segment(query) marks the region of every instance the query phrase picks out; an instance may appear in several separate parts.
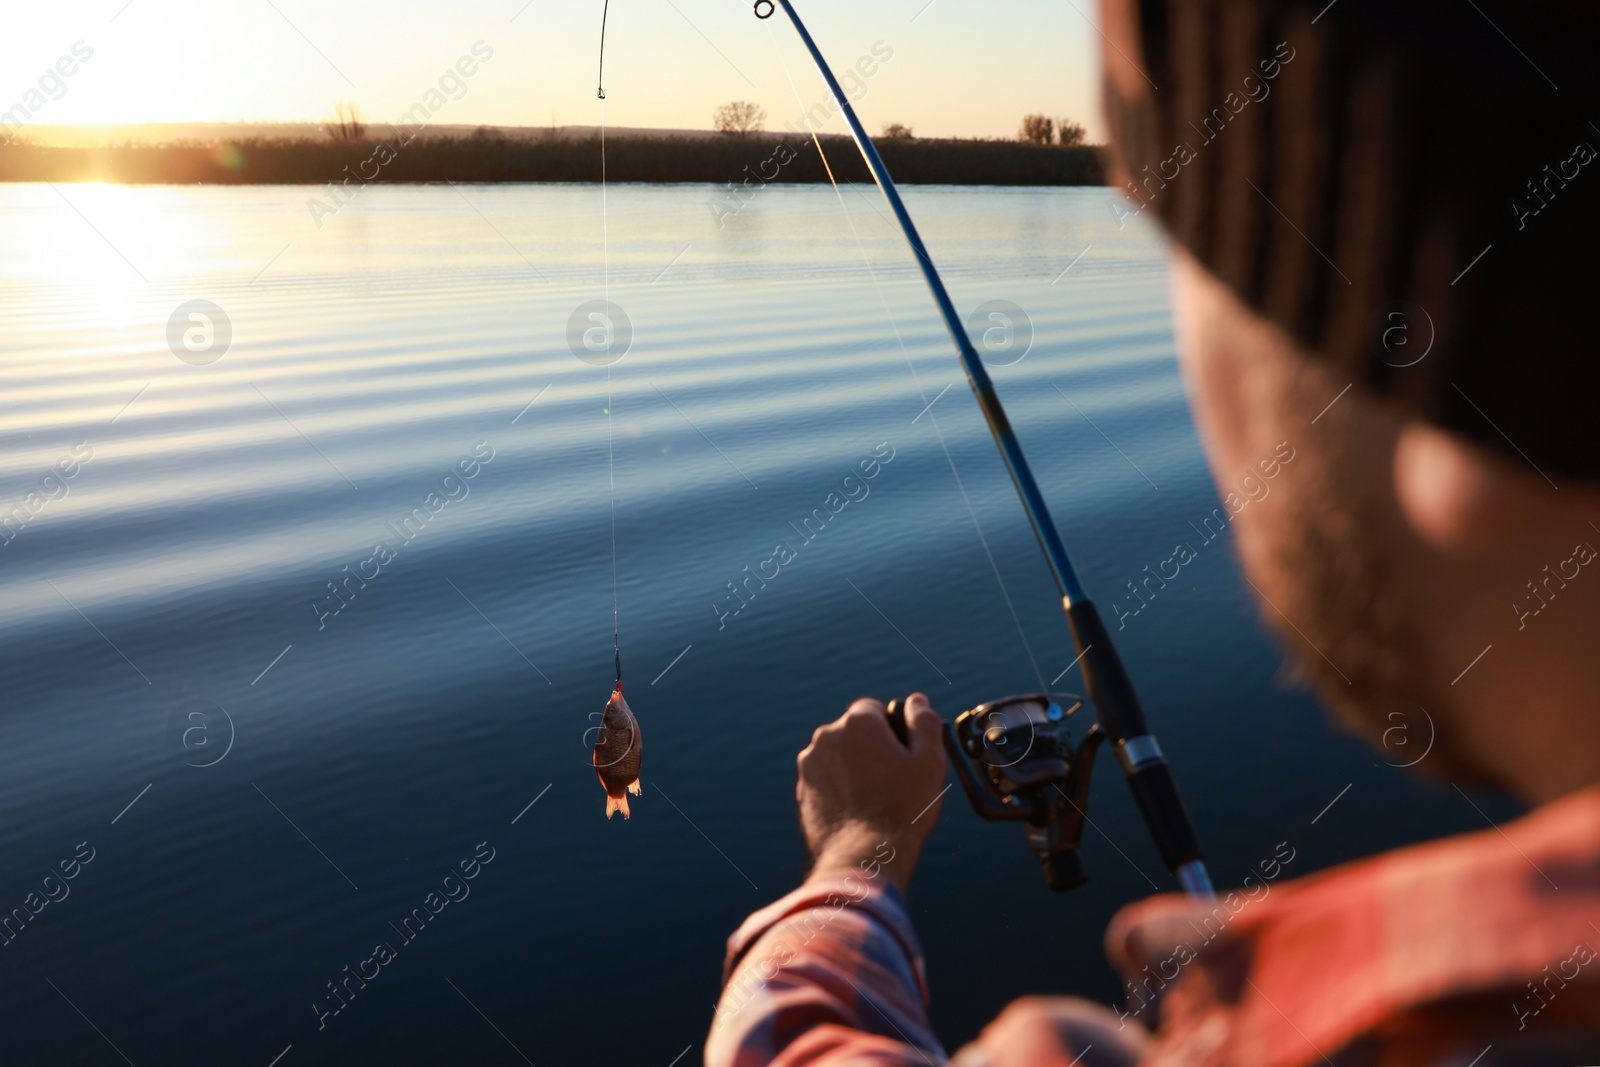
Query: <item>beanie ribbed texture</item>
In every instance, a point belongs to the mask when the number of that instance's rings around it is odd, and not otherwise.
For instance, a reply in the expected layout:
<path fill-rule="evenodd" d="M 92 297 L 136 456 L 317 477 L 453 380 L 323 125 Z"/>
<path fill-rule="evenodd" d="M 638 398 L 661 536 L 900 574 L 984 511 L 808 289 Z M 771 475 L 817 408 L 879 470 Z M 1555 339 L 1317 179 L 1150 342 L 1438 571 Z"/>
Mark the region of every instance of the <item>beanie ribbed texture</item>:
<path fill-rule="evenodd" d="M 1600 233 L 1600 5 L 1496 0 L 1377 2 L 1370 0 L 1106 0 L 1108 26 L 1130 25 L 1139 39 L 1110 42 L 1106 99 L 1129 212 L 1152 216 L 1235 293 L 1337 373 L 1547 475 L 1600 476 L 1600 438 L 1595 419 L 1600 381 L 1594 318 Z M 1115 63 L 1138 65 L 1138 79 L 1110 76 Z"/>

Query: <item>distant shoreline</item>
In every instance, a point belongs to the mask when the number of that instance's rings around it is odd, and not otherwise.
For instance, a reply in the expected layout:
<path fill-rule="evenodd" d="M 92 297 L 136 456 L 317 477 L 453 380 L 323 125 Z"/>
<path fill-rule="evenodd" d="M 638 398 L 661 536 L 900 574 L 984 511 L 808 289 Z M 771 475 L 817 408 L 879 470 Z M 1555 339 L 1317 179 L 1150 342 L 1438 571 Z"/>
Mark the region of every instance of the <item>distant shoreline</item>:
<path fill-rule="evenodd" d="M 281 184 L 355 186 L 377 183 L 479 183 L 598 182 L 601 178 L 599 137 L 509 138 L 492 133 L 473 136 L 424 136 L 413 139 L 367 137 L 360 140 L 253 138 L 215 143 L 54 146 L 17 142 L 0 147 L 0 182 L 105 182 L 117 184 Z M 775 135 L 658 137 L 627 134 L 606 138 L 606 180 L 621 183 L 707 183 L 730 187 L 730 195 L 771 183 L 827 183 L 829 174 L 810 139 Z M 1104 152 L 1096 147 L 1044 147 L 1011 141 L 910 139 L 880 140 L 879 149 L 896 179 L 911 184 L 1074 186 L 1107 184 Z M 868 182 L 871 178 L 849 138 L 822 137 L 828 164 L 839 181 Z"/>

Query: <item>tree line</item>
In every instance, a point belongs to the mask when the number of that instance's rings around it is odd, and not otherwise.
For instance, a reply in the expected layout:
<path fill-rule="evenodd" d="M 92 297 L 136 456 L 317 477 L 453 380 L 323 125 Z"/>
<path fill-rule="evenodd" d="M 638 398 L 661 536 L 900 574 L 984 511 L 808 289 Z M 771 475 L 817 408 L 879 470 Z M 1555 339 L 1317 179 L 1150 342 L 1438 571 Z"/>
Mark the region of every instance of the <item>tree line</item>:
<path fill-rule="evenodd" d="M 352 187 L 378 182 L 597 182 L 601 178 L 599 140 L 592 136 L 529 139 L 500 137 L 495 130 L 462 137 L 419 137 L 405 144 L 368 133 L 362 140 L 301 139 L 244 139 L 226 144 L 124 145 L 87 148 L 59 147 L 17 143 L 0 148 L 0 181 L 102 181 L 115 183 L 294 184 L 348 183 Z M 1046 152 L 1014 140 L 954 140 L 890 137 L 880 142 L 880 152 L 898 179 L 909 183 L 1026 185 L 1101 185 L 1108 180 L 1102 151 L 1090 145 Z M 825 183 L 829 176 L 810 139 L 754 133 L 743 137 L 687 137 L 607 136 L 607 178 L 614 182 L 697 182 L 738 185 L 780 144 L 788 144 L 796 157 L 771 181 Z M 839 181 L 870 182 L 870 176 L 848 138 L 827 134 L 820 139 Z M 385 144 L 380 167 L 371 165 L 374 153 Z"/>
<path fill-rule="evenodd" d="M 1016 140 L 1026 144 L 1069 148 L 1085 146 L 1087 129 L 1080 123 L 1066 117 L 1058 118 L 1044 114 L 1027 114 L 1021 121 Z M 737 137 L 747 137 L 764 132 L 768 113 L 758 105 L 745 101 L 735 101 L 720 106 L 713 112 L 713 129 L 716 133 Z M 900 122 L 890 122 L 881 127 L 880 140 L 909 140 L 915 137 L 913 127 Z"/>

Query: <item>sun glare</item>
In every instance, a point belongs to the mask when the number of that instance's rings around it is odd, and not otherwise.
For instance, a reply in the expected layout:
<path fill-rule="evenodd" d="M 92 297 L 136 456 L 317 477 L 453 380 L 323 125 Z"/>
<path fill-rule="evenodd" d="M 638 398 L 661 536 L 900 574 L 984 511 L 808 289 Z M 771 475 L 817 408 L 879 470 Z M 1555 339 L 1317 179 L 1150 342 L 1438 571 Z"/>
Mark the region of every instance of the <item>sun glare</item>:
<path fill-rule="evenodd" d="M 80 290 L 93 308 L 99 325 L 117 328 L 131 326 L 146 288 L 145 278 L 154 281 L 164 247 L 172 241 L 169 216 L 148 210 L 148 197 L 141 199 L 134 189 L 101 182 L 57 186 L 44 194 L 57 210 L 41 214 L 40 223 L 57 236 L 36 246 L 49 249 L 49 254 L 36 261 L 38 269 L 51 280 Z"/>

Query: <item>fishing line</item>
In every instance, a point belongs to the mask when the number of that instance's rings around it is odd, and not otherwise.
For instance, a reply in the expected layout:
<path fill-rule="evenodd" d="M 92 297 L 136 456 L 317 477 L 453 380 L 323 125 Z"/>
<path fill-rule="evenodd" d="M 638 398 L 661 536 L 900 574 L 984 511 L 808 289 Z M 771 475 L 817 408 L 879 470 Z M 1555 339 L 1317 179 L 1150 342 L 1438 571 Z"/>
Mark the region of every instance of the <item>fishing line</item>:
<path fill-rule="evenodd" d="M 613 576 L 614 659 L 617 688 L 621 688 L 619 592 L 613 419 L 614 404 L 611 367 L 614 362 L 608 348 L 606 365 L 608 458 L 611 529 L 611 557 Z M 609 230 L 606 148 L 606 95 L 603 88 L 604 52 L 609 0 L 605 0 L 602 17 L 598 95 L 601 166 L 603 264 L 604 288 L 609 342 L 615 342 L 609 321 L 610 311 Z"/>
<path fill-rule="evenodd" d="M 966 509 L 1040 687 L 1040 693 L 1049 690 L 1001 573 L 937 419 L 889 305 L 869 256 L 840 190 L 838 182 L 827 159 L 815 127 L 784 60 L 771 25 L 767 28 L 777 59 L 799 107 L 861 256 L 883 310 L 891 325 L 901 352 L 929 417 Z"/>

